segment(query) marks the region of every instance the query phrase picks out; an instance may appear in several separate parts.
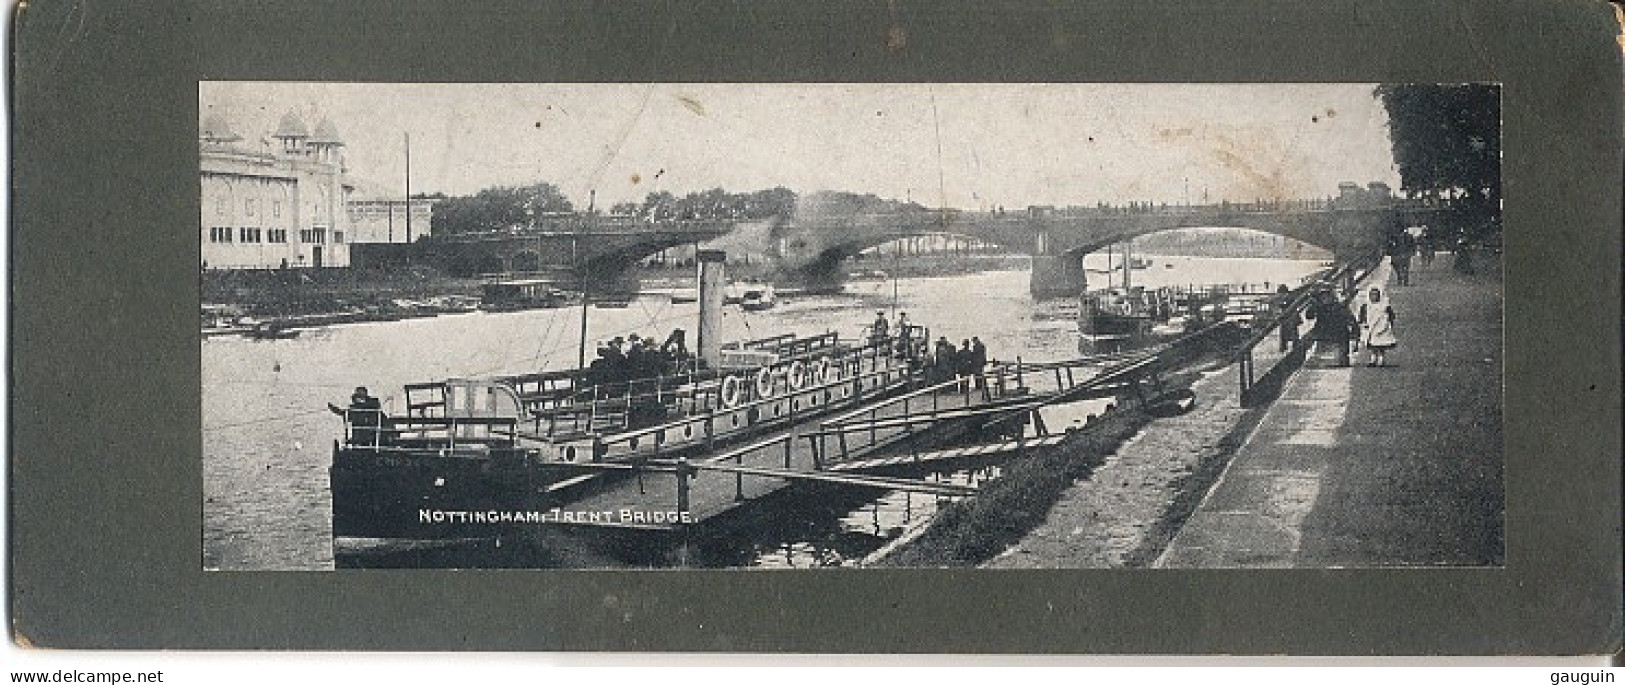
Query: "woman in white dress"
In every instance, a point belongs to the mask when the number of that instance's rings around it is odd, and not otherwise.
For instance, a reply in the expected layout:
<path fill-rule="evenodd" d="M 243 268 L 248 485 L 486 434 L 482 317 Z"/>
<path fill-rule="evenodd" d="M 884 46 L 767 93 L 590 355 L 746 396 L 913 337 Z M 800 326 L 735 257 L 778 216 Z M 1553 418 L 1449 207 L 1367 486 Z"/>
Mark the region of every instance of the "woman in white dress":
<path fill-rule="evenodd" d="M 1388 351 L 1397 345 L 1397 339 L 1394 328 L 1396 317 L 1393 309 L 1386 300 L 1381 288 L 1374 287 L 1370 289 L 1367 303 L 1362 305 L 1359 319 L 1365 329 L 1365 343 L 1369 351 L 1370 359 L 1367 366 L 1378 367 L 1386 366 L 1386 356 Z"/>

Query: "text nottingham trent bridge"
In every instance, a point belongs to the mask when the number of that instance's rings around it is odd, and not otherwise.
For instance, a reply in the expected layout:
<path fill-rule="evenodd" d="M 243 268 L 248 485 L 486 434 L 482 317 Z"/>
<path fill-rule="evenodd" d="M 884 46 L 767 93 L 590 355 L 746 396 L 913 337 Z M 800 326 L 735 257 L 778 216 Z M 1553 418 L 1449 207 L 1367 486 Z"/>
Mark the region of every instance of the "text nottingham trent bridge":
<path fill-rule="evenodd" d="M 200 85 L 201 242 L 205 568 L 222 570 L 400 567 L 1276 567 L 1494 565 L 1502 563 L 1498 91 L 1491 85 L 1247 85 L 335 84 L 231 82 Z M 1470 105 L 1441 128 L 1427 98 Z M 1493 174 L 1431 179 L 1422 169 L 1493 170 Z"/>

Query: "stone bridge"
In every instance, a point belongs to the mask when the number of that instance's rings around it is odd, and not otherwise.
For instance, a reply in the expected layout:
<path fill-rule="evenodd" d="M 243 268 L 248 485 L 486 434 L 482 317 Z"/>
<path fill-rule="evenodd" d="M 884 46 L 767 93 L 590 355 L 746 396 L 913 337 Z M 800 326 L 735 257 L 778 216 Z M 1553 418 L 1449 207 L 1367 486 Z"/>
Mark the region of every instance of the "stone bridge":
<path fill-rule="evenodd" d="M 1291 238 L 1328 250 L 1340 261 L 1379 252 L 1387 239 L 1407 226 L 1435 220 L 1434 210 L 1399 206 L 1389 202 L 1379 206 L 1344 206 L 1321 202 L 1285 202 L 1255 205 L 1223 205 L 1132 210 L 1114 209 L 1034 209 L 1017 213 L 979 213 L 952 211 L 922 211 L 881 215 L 799 218 L 776 227 L 777 256 L 793 279 L 812 289 L 838 289 L 842 276 L 841 262 L 865 249 L 905 237 L 928 234 L 949 234 L 972 238 L 1033 255 L 1030 292 L 1040 297 L 1077 295 L 1086 288 L 1082 257 L 1104 246 L 1151 233 L 1182 228 L 1213 227 L 1243 228 Z"/>
<path fill-rule="evenodd" d="M 520 272 L 554 273 L 564 287 L 584 278 L 592 291 L 635 291 L 637 282 L 627 274 L 634 263 L 663 249 L 711 240 L 728 234 L 735 227 L 732 221 L 708 220 L 646 222 L 619 217 L 574 217 L 564 220 L 541 222 L 533 229 L 424 238 L 413 245 L 389 246 L 404 248 L 400 256 L 380 256 L 369 263 L 399 261 L 404 255 L 417 262 L 432 264 L 455 276 Z"/>
<path fill-rule="evenodd" d="M 1228 204 L 1180 207 L 1032 209 L 1018 212 L 965 212 L 954 210 L 918 210 L 910 212 L 827 214 L 753 223 L 751 232 L 766 231 L 764 242 L 783 279 L 814 290 L 838 290 L 844 277 L 843 261 L 871 247 L 914 235 L 949 234 L 974 239 L 1033 256 L 1030 292 L 1041 297 L 1077 295 L 1086 287 L 1082 256 L 1104 246 L 1159 231 L 1203 227 L 1243 228 L 1291 238 L 1328 250 L 1340 261 L 1378 253 L 1387 239 L 1407 226 L 1449 220 L 1440 210 L 1394 202 L 1352 202 L 1315 200 L 1244 205 Z M 700 243 L 728 235 L 738 224 L 730 219 L 646 222 L 622 217 L 576 216 L 547 220 L 528 230 L 428 238 L 411 245 L 383 246 L 371 253 L 353 252 L 351 261 L 374 265 L 407 259 L 433 264 L 455 275 L 518 272 L 554 272 L 561 281 L 571 282 L 584 276 L 593 290 L 634 291 L 637 285 L 628 268 L 641 259 L 666 248 Z"/>

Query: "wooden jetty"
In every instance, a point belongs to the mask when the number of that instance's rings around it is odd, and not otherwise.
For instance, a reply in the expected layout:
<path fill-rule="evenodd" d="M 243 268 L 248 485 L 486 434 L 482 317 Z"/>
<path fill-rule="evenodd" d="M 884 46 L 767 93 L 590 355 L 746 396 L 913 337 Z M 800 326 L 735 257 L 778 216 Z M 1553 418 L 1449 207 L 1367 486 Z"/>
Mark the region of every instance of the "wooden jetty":
<path fill-rule="evenodd" d="M 604 512 L 605 525 L 668 530 L 706 521 L 797 481 L 816 481 L 947 496 L 973 495 L 972 488 L 922 479 L 879 476 L 868 471 L 1052 447 L 1065 436 L 1049 435 L 1036 414 L 1040 406 L 1097 398 L 1154 394 L 1160 387 L 1159 374 L 1218 331 L 1213 329 L 1135 354 L 1103 355 L 1047 364 L 995 363 L 984 374 L 939 382 L 903 394 L 873 401 L 831 418 L 790 424 L 745 445 L 701 457 L 651 458 L 582 465 L 586 468 L 617 473 L 617 478 L 593 473 L 553 485 L 554 492 L 593 490 L 562 505 L 563 511 Z M 922 451 L 918 447 L 968 438 L 983 440 L 988 432 L 1006 436 L 994 442 L 952 446 Z M 1029 426 L 1037 435 L 1026 436 Z"/>

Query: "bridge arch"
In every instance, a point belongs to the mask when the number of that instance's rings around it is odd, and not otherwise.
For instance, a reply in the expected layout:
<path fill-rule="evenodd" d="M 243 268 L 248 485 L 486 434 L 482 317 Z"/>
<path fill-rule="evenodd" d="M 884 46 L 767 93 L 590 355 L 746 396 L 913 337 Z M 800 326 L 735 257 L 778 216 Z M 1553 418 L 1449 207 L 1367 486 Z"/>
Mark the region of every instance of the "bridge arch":
<path fill-rule="evenodd" d="M 923 237 L 950 237 L 994 246 L 1002 250 L 1018 253 L 1026 248 L 1023 244 L 1012 245 L 990 240 L 985 236 L 955 230 L 952 226 L 924 230 L 918 229 L 867 232 L 834 241 L 819 241 L 813 250 L 803 238 L 792 237 L 779 242 L 777 256 L 780 261 L 781 276 L 789 279 L 810 290 L 838 291 L 846 275 L 842 265 L 868 250 L 894 242 Z"/>
<path fill-rule="evenodd" d="M 1342 260 L 1379 253 L 1387 239 L 1404 228 L 1399 213 L 1390 208 L 1283 211 L 1247 211 L 1227 208 L 1221 211 L 1185 212 L 1156 212 L 1111 216 L 1049 217 L 1034 224 L 1033 268 L 1030 291 L 1038 297 L 1071 296 L 1080 293 L 1086 285 L 1081 262 L 1083 255 L 1107 245 L 1154 233 L 1189 228 L 1238 228 L 1289 238 L 1330 251 L 1334 258 Z"/>

